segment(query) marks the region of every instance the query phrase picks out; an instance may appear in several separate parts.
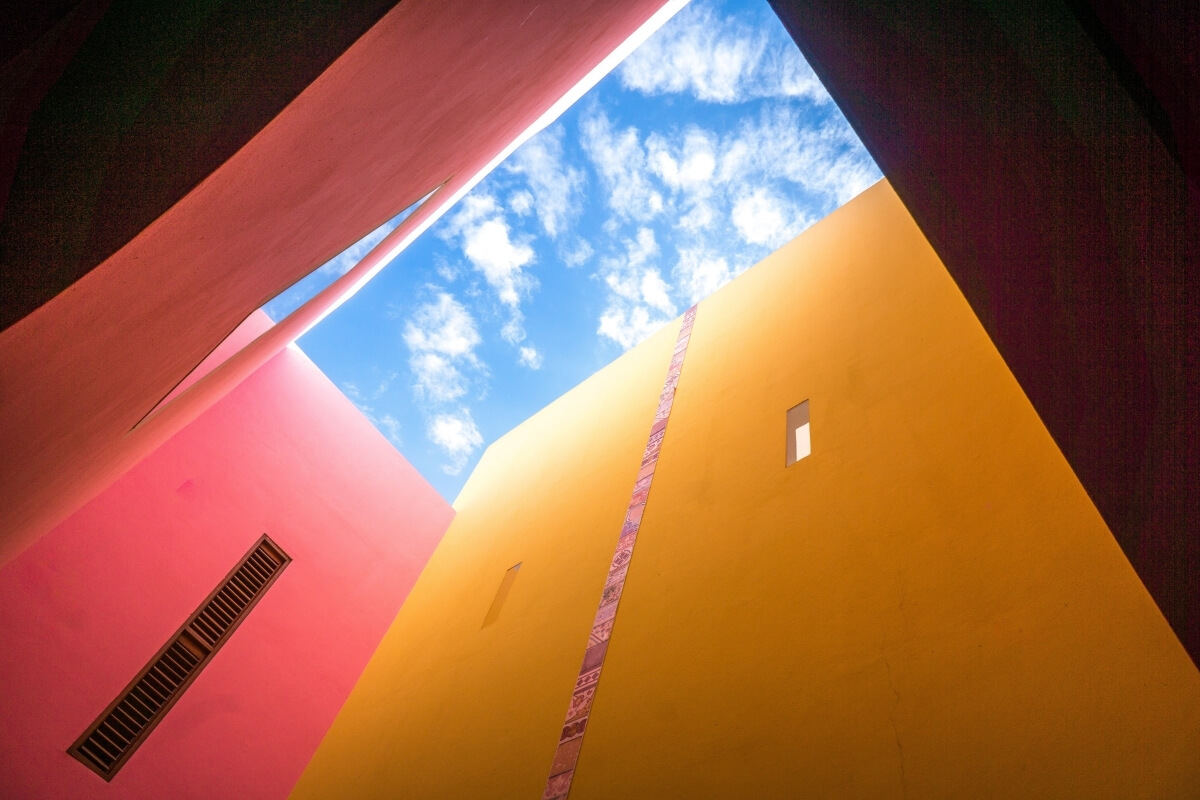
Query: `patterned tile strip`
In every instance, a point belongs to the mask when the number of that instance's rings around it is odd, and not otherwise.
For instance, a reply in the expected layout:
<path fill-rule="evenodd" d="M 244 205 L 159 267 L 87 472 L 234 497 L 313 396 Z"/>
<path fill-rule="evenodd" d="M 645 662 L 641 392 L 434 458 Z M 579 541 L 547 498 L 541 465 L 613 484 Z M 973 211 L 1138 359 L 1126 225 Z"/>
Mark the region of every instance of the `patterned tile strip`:
<path fill-rule="evenodd" d="M 590 634 L 582 665 L 576 682 L 542 800 L 564 800 L 568 796 L 624 584 L 672 406 L 696 313 L 696 305 L 685 313 L 639 472 Z"/>

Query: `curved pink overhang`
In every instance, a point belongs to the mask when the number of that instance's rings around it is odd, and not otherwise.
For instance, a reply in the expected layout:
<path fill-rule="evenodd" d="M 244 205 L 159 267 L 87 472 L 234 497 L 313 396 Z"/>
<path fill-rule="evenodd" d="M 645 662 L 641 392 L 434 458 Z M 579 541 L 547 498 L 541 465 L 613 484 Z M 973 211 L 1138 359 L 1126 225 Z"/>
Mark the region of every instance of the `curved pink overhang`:
<path fill-rule="evenodd" d="M 481 5 L 461 0 L 407 0 L 392 10 L 241 150 L 122 249 L 50 302 L 0 334 L 0 564 L 7 561 L 177 431 L 339 301 L 367 269 L 349 274 L 135 429 L 135 425 L 256 308 L 365 233 L 444 182 L 439 196 L 450 200 L 464 190 L 509 146 L 666 4 L 661 0 L 566 0 L 553 6 L 512 0 Z M 390 238 L 393 243 L 444 209 L 429 202 Z"/>

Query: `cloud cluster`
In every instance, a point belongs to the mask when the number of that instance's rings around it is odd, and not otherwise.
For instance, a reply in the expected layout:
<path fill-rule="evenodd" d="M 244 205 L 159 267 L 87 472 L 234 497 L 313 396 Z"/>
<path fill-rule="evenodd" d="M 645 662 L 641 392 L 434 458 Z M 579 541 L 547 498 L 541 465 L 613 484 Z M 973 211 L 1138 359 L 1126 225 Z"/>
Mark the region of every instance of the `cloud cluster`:
<path fill-rule="evenodd" d="M 744 118 L 736 128 L 723 134 L 692 125 L 678 134 L 651 133 L 643 144 L 651 171 L 669 191 L 668 205 L 682 212 L 679 226 L 694 231 L 701 227 L 688 214 L 705 224 L 713 222 L 714 204 L 733 221 L 743 242 L 778 247 L 813 221 L 801 207 L 801 203 L 822 216 L 861 192 L 879 178 L 878 170 L 840 113 L 813 116 L 789 105 L 767 103 L 758 115 Z"/>
<path fill-rule="evenodd" d="M 466 379 L 459 367 L 463 365 L 479 366 L 473 350 L 482 342 L 474 318 L 450 293 L 440 292 L 435 299 L 420 306 L 406 324 L 403 339 L 410 353 L 409 365 L 414 379 L 414 391 L 419 399 L 433 403 L 454 401 L 466 393 Z"/>
<path fill-rule="evenodd" d="M 735 273 L 726 258 L 701 246 L 681 249 L 679 253 L 679 258 L 672 272 L 680 291 L 687 299 L 689 303 L 695 303 L 712 293 L 734 277 Z"/>
<path fill-rule="evenodd" d="M 731 220 L 741 239 L 749 244 L 777 247 L 785 242 L 791 235 L 809 224 L 809 220 L 790 202 L 766 187 L 759 186 L 740 193 L 732 203 Z"/>
<path fill-rule="evenodd" d="M 515 347 L 524 343 L 526 336 L 522 304 L 539 285 L 529 270 L 537 261 L 533 232 L 514 233 L 514 228 L 521 218 L 536 216 L 543 234 L 552 240 L 558 240 L 579 214 L 586 177 L 584 170 L 565 162 L 563 141 L 566 129 L 558 123 L 548 127 L 527 142 L 506 161 L 502 170 L 484 185 L 492 187 L 466 197 L 458 210 L 438 234 L 446 241 L 459 246 L 468 263 L 481 275 L 507 313 L 507 320 L 500 329 L 501 338 Z M 562 243 L 559 256 L 570 266 L 578 266 L 591 257 L 593 251 L 587 242 L 576 238 L 570 244 Z M 533 370 L 540 369 L 542 356 L 534 346 L 526 344 L 517 348 L 517 363 Z M 457 275 L 448 268 L 441 272 L 449 280 Z M 498 201 L 497 195 L 507 196 L 507 208 Z M 497 184 L 508 184 L 508 189 L 502 192 Z M 510 212 L 516 216 L 515 222 L 508 216 Z M 514 178 L 520 186 L 512 188 Z M 508 179 L 499 181 L 493 179 L 503 176 Z"/>
<path fill-rule="evenodd" d="M 825 213 L 853 198 L 881 177 L 878 169 L 840 113 L 814 119 L 789 106 L 768 105 L 755 117 L 743 120 L 736 133 L 725 141 L 718 174 L 720 181 L 730 182 L 751 177 L 775 175 L 814 197 L 815 204 Z"/>
<path fill-rule="evenodd" d="M 643 339 L 675 316 L 676 310 L 670 296 L 670 288 L 653 262 L 660 250 L 652 229 L 642 226 L 635 236 L 624 241 L 624 252 L 616 256 L 602 259 L 599 272 L 608 290 L 607 305 L 600 318 L 598 332 L 627 349 Z"/>
<path fill-rule="evenodd" d="M 603 111 L 587 115 L 581 122 L 581 145 L 604 184 L 608 206 L 624 220 L 648 221 L 662 212 L 665 206 L 663 195 L 655 186 L 648 169 L 646 154 L 635 128 L 629 127 L 621 131 L 614 131 L 608 116 Z"/>
<path fill-rule="evenodd" d="M 526 237 L 514 238 L 512 230 L 497 199 L 489 194 L 472 194 L 464 198 L 458 211 L 441 231 L 443 237 L 457 240 L 463 253 L 474 268 L 482 275 L 501 303 L 512 309 L 517 309 L 522 299 L 536 284 L 536 280 L 524 269 L 535 261 L 535 253 Z"/>
<path fill-rule="evenodd" d="M 545 233 L 552 238 L 557 238 L 579 212 L 581 193 L 585 184 L 585 174 L 581 169 L 565 164 L 563 157 L 563 143 L 564 129 L 562 125 L 554 125 L 544 130 L 521 147 L 505 163 L 506 171 L 523 177 L 528 188 L 513 193 L 509 200 L 509 207 L 520 216 L 535 211 Z"/>
<path fill-rule="evenodd" d="M 458 474 L 472 455 L 482 444 L 482 438 L 467 408 L 461 406 L 449 411 L 444 407 L 463 397 L 468 389 L 468 380 L 462 369 L 485 370 L 475 351 L 482 341 L 476 321 L 467 309 L 448 292 L 440 291 L 431 300 L 420 305 L 406 323 L 402 338 L 409 351 L 409 366 L 414 380 L 413 393 L 428 409 L 426 434 L 428 439 L 443 451 L 448 460 L 441 468 L 449 474 Z"/>
<path fill-rule="evenodd" d="M 544 355 L 526 339 L 522 306 L 539 284 L 529 269 L 537 262 L 533 233 L 524 226 L 519 234 L 516 229 L 522 218 L 536 218 L 544 235 L 556 240 L 579 212 L 585 177 L 583 169 L 563 163 L 563 126 L 550 126 L 520 148 L 505 164 L 503 169 L 462 200 L 457 210 L 439 227 L 438 236 L 450 246 L 458 248 L 469 267 L 482 278 L 507 317 L 499 331 L 501 338 L 516 348 L 516 362 L 525 369 L 540 370 Z M 473 351 L 482 341 L 474 319 L 463 305 L 443 291 L 435 300 L 420 307 L 407 324 L 404 335 L 416 396 L 430 406 L 426 435 L 450 460 L 442 467 L 448 474 L 458 474 L 483 441 L 468 407 L 445 410 L 446 405 L 460 400 L 468 392 L 469 385 L 463 366 L 485 369 Z M 576 240 L 567 251 L 571 260 L 580 264 L 592 255 L 588 243 Z M 451 282 L 459 278 L 459 270 L 446 262 L 436 268 L 443 279 Z M 506 197 L 507 207 L 497 198 Z"/>
<path fill-rule="evenodd" d="M 618 131 L 604 110 L 594 106 L 580 121 L 582 146 L 602 180 L 611 217 L 603 229 L 613 237 L 608 243 L 609 255 L 601 259 L 597 274 L 610 292 L 597 332 L 627 349 L 676 314 L 676 301 L 692 303 L 705 296 L 877 180 L 880 173 L 837 110 L 815 114 L 791 104 L 765 102 L 759 112 L 722 133 L 692 124 L 681 130 L 652 132 L 645 136 L 631 126 Z M 671 284 L 663 280 L 666 264 L 670 264 Z"/>
<path fill-rule="evenodd" d="M 558 355 L 534 343 L 525 326 L 540 301 L 551 322 L 544 330 L 568 330 L 570 312 L 585 309 L 600 339 L 627 350 L 879 178 L 878 170 L 781 27 L 764 6 L 760 16 L 724 16 L 712 2 L 696 0 L 630 57 L 584 105 L 530 139 L 436 224 L 437 245 L 400 324 L 418 419 L 408 428 L 423 431 L 447 474 L 460 474 L 485 444 L 472 410 L 488 428 L 493 422 L 482 405 L 489 381 L 528 381 Z M 375 392 L 358 390 L 375 380 L 343 384 L 344 391 L 384 434 L 399 444 L 399 421 L 378 411 L 387 380 Z M 318 271 L 340 276 L 393 230 L 389 221 Z M 498 348 L 511 358 L 508 371 L 492 376 L 480 353 L 492 359 Z M 581 296 L 580 284 L 593 286 L 597 298 Z"/>
<path fill-rule="evenodd" d="M 518 363 L 532 370 L 539 370 L 543 362 L 543 356 L 535 347 L 523 346 L 519 348 L 519 356 Z"/>
<path fill-rule="evenodd" d="M 694 3 L 648 40 L 623 62 L 617 73 L 623 87 L 651 95 L 689 93 L 699 101 L 728 104 L 763 98 L 793 99 L 799 97 L 818 104 L 830 102 L 828 95 L 794 45 L 778 27 L 752 26 L 733 18 L 721 18 L 710 6 Z"/>
<path fill-rule="evenodd" d="M 448 456 L 449 462 L 441 467 L 448 475 L 456 475 L 460 473 L 472 455 L 484 442 L 468 408 L 461 408 L 454 413 L 440 413 L 432 417 L 428 422 L 427 435 L 430 441 L 442 449 Z"/>

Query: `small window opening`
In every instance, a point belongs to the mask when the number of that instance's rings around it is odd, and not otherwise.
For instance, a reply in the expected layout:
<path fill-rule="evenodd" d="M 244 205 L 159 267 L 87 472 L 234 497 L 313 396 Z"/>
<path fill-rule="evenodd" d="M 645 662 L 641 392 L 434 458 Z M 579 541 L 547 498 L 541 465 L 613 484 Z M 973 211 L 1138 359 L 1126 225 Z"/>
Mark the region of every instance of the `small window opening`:
<path fill-rule="evenodd" d="M 807 400 L 788 410 L 787 417 L 786 465 L 789 466 L 811 454 L 811 440 L 809 410 L 809 401 Z"/>
<path fill-rule="evenodd" d="M 487 627 L 498 619 L 500 612 L 515 580 L 518 572 L 523 562 L 519 562 L 508 569 L 504 576 L 481 627 Z"/>

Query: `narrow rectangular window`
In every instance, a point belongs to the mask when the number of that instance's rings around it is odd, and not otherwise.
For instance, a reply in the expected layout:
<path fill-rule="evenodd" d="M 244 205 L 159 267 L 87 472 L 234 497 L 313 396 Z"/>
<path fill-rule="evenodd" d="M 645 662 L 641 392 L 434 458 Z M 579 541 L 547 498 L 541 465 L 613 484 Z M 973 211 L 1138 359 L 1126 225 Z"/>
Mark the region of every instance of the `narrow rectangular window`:
<path fill-rule="evenodd" d="M 523 562 L 518 562 L 517 564 L 509 568 L 505 574 L 484 620 L 482 627 L 486 627 L 494 622 L 498 619 L 501 609 L 517 575 L 519 569 Z"/>
<path fill-rule="evenodd" d="M 809 410 L 809 401 L 806 400 L 787 411 L 786 465 L 789 466 L 811 454 L 811 440 Z"/>
<path fill-rule="evenodd" d="M 291 560 L 268 536 L 263 535 L 258 541 L 177 632 L 71 747 L 68 752 L 107 781 L 113 777 L 230 636 Z"/>

